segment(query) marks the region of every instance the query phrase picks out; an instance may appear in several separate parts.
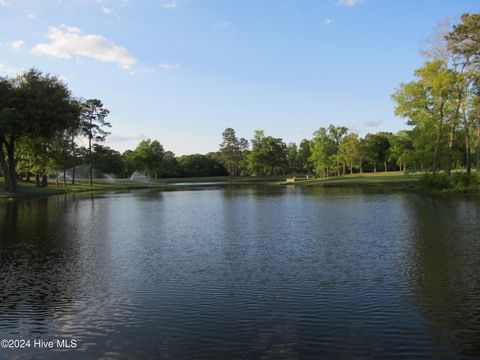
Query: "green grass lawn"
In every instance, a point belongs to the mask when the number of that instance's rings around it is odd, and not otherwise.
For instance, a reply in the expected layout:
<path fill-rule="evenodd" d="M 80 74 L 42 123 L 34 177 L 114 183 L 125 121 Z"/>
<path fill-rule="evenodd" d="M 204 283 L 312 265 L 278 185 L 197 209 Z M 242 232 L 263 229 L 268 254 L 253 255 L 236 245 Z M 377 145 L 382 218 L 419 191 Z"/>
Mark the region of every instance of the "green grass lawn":
<path fill-rule="evenodd" d="M 70 193 L 76 193 L 96 191 L 114 191 L 144 189 L 161 189 L 168 190 L 192 188 L 197 183 L 212 183 L 237 185 L 248 184 L 277 184 L 281 181 L 284 181 L 286 177 L 284 175 L 280 176 L 237 177 L 231 178 L 227 176 L 219 177 L 201 177 L 179 178 L 170 178 L 152 179 L 147 182 L 137 182 L 126 179 L 117 179 L 112 182 L 100 179 L 96 179 L 93 186 L 89 186 L 87 181 L 81 180 L 77 180 L 75 186 L 68 183 L 65 188 L 60 180 L 58 187 L 55 181 L 50 181 L 48 187 L 41 188 L 35 187 L 33 182 L 24 182 L 20 181 L 18 185 L 19 191 L 15 194 L 9 193 L 3 190 L 3 178 L 0 177 L 0 199 L 7 199 L 33 197 L 37 197 Z M 175 183 L 190 184 L 193 186 L 175 186 Z"/>
<path fill-rule="evenodd" d="M 96 191 L 112 191 L 136 189 L 141 189 L 153 187 L 160 187 L 162 184 L 153 185 L 146 183 L 138 183 L 126 181 L 122 181 L 108 182 L 100 180 L 95 182 L 93 186 L 89 186 L 87 182 L 81 181 L 77 181 L 75 185 L 67 184 L 67 187 L 63 187 L 62 182 L 57 187 L 55 182 L 50 182 L 48 187 L 39 188 L 34 186 L 34 182 L 19 182 L 18 186 L 19 190 L 18 193 L 14 194 L 9 193 L 3 190 L 3 178 L 0 178 L 0 199 L 20 198 L 29 197 L 37 197 L 53 195 L 58 195 L 68 193 L 76 193 Z"/>
<path fill-rule="evenodd" d="M 226 177 L 203 177 L 181 178 L 171 178 L 153 179 L 148 182 L 136 182 L 125 179 L 121 179 L 111 182 L 103 180 L 95 180 L 94 185 L 90 187 L 86 181 L 77 181 L 75 185 L 67 184 L 67 188 L 64 188 L 61 181 L 57 187 L 55 182 L 51 181 L 48 187 L 44 188 L 39 188 L 35 187 L 33 182 L 19 182 L 19 192 L 15 194 L 8 193 L 0 189 L 0 199 L 4 199 L 45 196 L 69 193 L 76 193 L 96 191 L 115 191 L 141 189 L 163 189 L 167 190 L 192 188 L 197 183 L 211 183 L 241 185 L 255 184 L 276 185 L 286 185 L 286 175 L 276 175 L 278 176 Z M 421 174 L 406 175 L 402 172 L 389 172 L 387 173 L 376 173 L 356 174 L 337 177 L 321 178 L 297 179 L 294 184 L 298 186 L 348 187 L 366 187 L 405 188 L 412 187 L 414 183 L 420 179 Z M 193 186 L 175 186 L 175 183 L 191 184 Z M 3 188 L 3 179 L 0 177 L 0 188 Z"/>
<path fill-rule="evenodd" d="M 359 187 L 363 186 L 368 187 L 410 187 L 421 178 L 422 174 L 417 174 L 405 175 L 403 172 L 398 171 L 394 172 L 381 173 L 379 172 L 375 173 L 353 174 L 338 177 L 318 178 L 303 180 L 302 179 L 295 181 L 294 185 L 305 186 L 341 187 Z"/>

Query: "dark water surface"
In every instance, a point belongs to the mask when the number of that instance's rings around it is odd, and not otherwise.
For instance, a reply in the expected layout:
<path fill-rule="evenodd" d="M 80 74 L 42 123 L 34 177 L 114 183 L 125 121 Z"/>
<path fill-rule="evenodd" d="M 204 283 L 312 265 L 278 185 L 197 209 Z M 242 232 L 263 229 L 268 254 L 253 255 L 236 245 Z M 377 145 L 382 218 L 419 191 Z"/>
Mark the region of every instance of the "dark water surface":
<path fill-rule="evenodd" d="M 480 198 L 473 195 L 433 197 L 404 193 L 366 192 L 361 190 L 244 187 L 191 191 L 147 192 L 26 200 L 0 204 L 0 339 L 76 339 L 78 346 L 75 350 L 0 349 L 0 358 L 39 359 L 163 359 L 347 359 L 356 358 L 457 359 L 480 358 Z"/>

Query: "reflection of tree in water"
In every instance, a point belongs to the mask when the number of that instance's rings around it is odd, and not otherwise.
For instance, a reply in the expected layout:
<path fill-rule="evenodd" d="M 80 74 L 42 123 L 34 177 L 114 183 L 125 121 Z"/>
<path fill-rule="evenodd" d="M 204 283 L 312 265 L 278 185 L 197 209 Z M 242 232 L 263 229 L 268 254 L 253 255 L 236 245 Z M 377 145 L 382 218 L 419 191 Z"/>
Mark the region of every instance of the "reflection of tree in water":
<path fill-rule="evenodd" d="M 464 356 L 480 356 L 480 244 L 479 240 L 480 226 L 480 198 L 444 198 L 412 197 L 412 203 L 413 217 L 416 221 L 416 235 L 413 242 L 411 272 L 408 276 L 415 286 L 420 307 L 428 319 L 445 331 L 444 335 L 452 340 L 452 346 Z"/>
<path fill-rule="evenodd" d="M 66 237 L 64 222 L 65 203 L 63 198 L 50 198 L 48 199 L 30 199 L 3 204 L 0 208 L 0 281 L 2 291 L 0 293 L 0 333 L 6 331 L 9 336 L 14 336 L 13 330 L 17 335 L 40 334 L 51 331 L 49 318 L 57 316 L 59 311 L 68 311 L 69 305 L 74 299 L 78 289 L 77 274 L 79 264 L 75 261 L 78 257 L 70 255 L 76 251 L 71 247 L 72 243 Z"/>

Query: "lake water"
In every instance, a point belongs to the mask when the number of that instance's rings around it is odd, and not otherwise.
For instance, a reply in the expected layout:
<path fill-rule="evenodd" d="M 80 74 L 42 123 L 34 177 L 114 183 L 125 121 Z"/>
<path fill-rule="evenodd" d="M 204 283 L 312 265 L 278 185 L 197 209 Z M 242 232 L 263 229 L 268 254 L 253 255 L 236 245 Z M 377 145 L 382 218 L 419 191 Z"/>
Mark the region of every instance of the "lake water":
<path fill-rule="evenodd" d="M 55 197 L 25 200 L 0 204 L 0 339 L 32 339 L 32 347 L 28 349 L 0 349 L 0 358 L 37 359 L 194 359 L 343 359 L 360 358 L 457 359 L 480 358 L 480 197 L 471 195 L 437 196 L 345 189 L 294 188 L 258 186 L 165 192 L 146 191 L 74 197 Z M 33 348 L 33 340 L 75 339 L 76 349 L 53 350 Z"/>

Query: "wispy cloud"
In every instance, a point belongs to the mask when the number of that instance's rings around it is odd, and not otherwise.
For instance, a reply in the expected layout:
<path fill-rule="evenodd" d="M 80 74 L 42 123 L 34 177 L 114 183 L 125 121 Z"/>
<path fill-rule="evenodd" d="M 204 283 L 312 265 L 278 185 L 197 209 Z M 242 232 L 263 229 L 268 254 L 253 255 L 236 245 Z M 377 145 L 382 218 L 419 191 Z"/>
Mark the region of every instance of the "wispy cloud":
<path fill-rule="evenodd" d="M 337 4 L 338 3 L 340 5 L 348 6 L 352 7 L 364 1 L 365 0 L 338 0 Z"/>
<path fill-rule="evenodd" d="M 324 19 L 324 25 L 328 26 L 332 24 L 333 22 L 333 20 L 329 18 L 325 18 L 327 19 Z"/>
<path fill-rule="evenodd" d="M 30 13 L 29 15 L 28 13 L 28 18 L 31 19 L 35 19 L 36 17 L 36 15 L 32 13 Z"/>
<path fill-rule="evenodd" d="M 173 9 L 177 8 L 178 5 L 177 5 L 176 1 L 169 1 L 171 2 L 167 2 L 161 3 L 161 5 L 160 6 L 167 9 Z"/>
<path fill-rule="evenodd" d="M 18 51 L 25 43 L 23 40 L 15 40 L 11 42 L 10 45 L 12 48 Z"/>
<path fill-rule="evenodd" d="M 0 6 L 5 6 L 9 4 L 9 1 L 5 0 L 0 0 Z"/>
<path fill-rule="evenodd" d="M 17 69 L 0 63 L 0 74 L 4 75 L 8 75 L 11 76 L 16 74 L 20 71 Z"/>
<path fill-rule="evenodd" d="M 367 121 L 363 123 L 363 127 L 368 128 L 370 128 L 377 127 L 383 123 L 383 120 L 376 120 L 378 121 L 370 120 L 372 121 Z"/>
<path fill-rule="evenodd" d="M 121 18 L 119 14 L 113 8 L 109 7 L 102 7 L 102 12 L 106 15 L 112 16 L 118 20 L 121 20 Z"/>
<path fill-rule="evenodd" d="M 34 46 L 31 50 L 32 53 L 38 55 L 45 55 L 64 59 L 79 58 L 92 58 L 99 61 L 106 62 L 114 62 L 124 69 L 129 69 L 137 60 L 123 47 L 117 45 L 109 41 L 103 36 L 95 34 L 83 34 L 78 28 L 62 25 L 59 27 L 51 27 L 48 34 L 49 43 L 40 43 Z"/>
<path fill-rule="evenodd" d="M 228 21 L 224 21 L 220 23 L 215 25 L 214 26 L 215 29 L 220 28 L 228 28 L 232 26 L 233 24 L 232 22 Z"/>
<path fill-rule="evenodd" d="M 181 69 L 181 68 L 180 64 L 176 63 L 163 63 L 156 66 L 150 67 L 136 67 L 136 68 L 129 71 L 131 75 L 146 75 L 154 73 L 159 70 L 166 70 L 164 71 L 173 70 L 177 70 Z"/>
<path fill-rule="evenodd" d="M 179 70 L 180 68 L 180 64 L 174 63 L 170 64 L 166 63 L 167 64 L 160 64 L 159 63 L 158 68 L 165 70 Z"/>
<path fill-rule="evenodd" d="M 138 140 L 138 141 L 147 139 L 149 137 L 148 136 L 144 134 L 135 133 L 131 135 L 121 135 L 113 134 L 108 137 L 108 142 L 111 143 L 115 143 L 131 141 Z"/>

